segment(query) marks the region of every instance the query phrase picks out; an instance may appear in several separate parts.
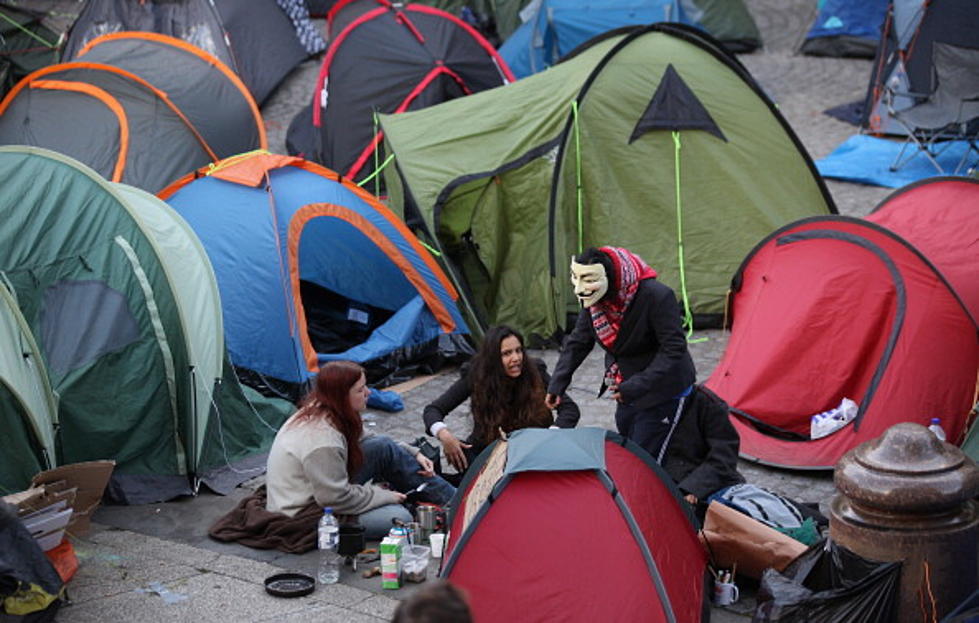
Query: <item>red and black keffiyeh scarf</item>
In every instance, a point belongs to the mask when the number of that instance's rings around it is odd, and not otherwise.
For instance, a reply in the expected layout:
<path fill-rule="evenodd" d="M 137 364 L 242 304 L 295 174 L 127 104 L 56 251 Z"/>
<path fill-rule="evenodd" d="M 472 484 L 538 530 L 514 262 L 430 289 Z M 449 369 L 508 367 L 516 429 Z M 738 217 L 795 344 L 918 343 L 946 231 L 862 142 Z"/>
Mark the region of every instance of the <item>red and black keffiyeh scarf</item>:
<path fill-rule="evenodd" d="M 617 338 L 623 318 L 642 280 L 657 277 L 656 271 L 646 264 L 641 257 L 624 248 L 614 247 L 601 247 L 600 250 L 610 257 L 616 274 L 607 276 L 610 282 L 615 284 L 615 295 L 593 305 L 589 308 L 593 325 L 598 338 L 606 348 L 611 349 Z M 614 363 L 608 379 L 616 384 L 622 380 Z"/>

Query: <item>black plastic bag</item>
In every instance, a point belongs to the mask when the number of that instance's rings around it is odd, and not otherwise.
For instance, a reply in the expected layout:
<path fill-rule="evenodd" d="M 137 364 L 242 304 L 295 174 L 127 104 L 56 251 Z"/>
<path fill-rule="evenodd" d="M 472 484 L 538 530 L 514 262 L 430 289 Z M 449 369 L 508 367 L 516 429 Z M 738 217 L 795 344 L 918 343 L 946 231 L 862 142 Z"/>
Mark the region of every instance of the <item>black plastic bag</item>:
<path fill-rule="evenodd" d="M 901 563 L 884 563 L 868 560 L 828 540 L 824 540 L 811 547 L 786 567 L 782 573 L 770 568 L 763 573 L 760 583 L 753 623 L 785 623 L 827 621 L 845 621 L 849 623 L 870 623 L 894 621 Z"/>

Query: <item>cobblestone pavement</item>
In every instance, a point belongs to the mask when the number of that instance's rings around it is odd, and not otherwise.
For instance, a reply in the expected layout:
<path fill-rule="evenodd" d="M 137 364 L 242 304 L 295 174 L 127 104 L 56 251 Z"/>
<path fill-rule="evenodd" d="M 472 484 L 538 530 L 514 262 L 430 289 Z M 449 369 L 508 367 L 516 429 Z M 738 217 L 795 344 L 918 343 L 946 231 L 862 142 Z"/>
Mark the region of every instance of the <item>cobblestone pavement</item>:
<path fill-rule="evenodd" d="M 204 494 L 192 499 L 140 507 L 104 507 L 97 513 L 95 534 L 75 542 L 83 565 L 69 588 L 76 604 L 63 610 L 57 621 L 160 621 L 183 620 L 220 621 L 268 620 L 387 621 L 396 603 L 412 590 L 388 591 L 345 571 L 340 584 L 298 600 L 277 600 L 264 594 L 260 584 L 267 575 L 283 568 L 311 571 L 315 566 L 315 552 L 300 557 L 254 550 L 239 546 L 215 543 L 206 537 L 206 527 L 246 493 L 223 497 Z M 871 68 L 869 60 L 813 58 L 794 54 L 814 15 L 815 0 L 745 0 L 762 33 L 764 49 L 739 58 L 775 102 L 814 160 L 826 155 L 856 129 L 821 112 L 828 108 L 862 98 Z M 456 378 L 454 370 L 430 378 L 415 380 L 401 389 L 406 408 L 398 414 L 372 413 L 365 416 L 370 429 L 405 441 L 422 435 L 421 410 Z M 263 109 L 272 151 L 285 153 L 285 132 L 295 113 L 311 99 L 320 59 L 306 61 L 288 78 Z M 749 481 L 802 501 L 827 504 L 835 492 L 830 474 L 786 471 L 742 462 L 740 467 Z M 569 391 L 582 408 L 582 425 L 614 428 L 612 401 L 595 397 L 602 370 L 599 352 L 594 352 L 578 372 Z M 841 214 L 866 215 L 891 190 L 842 182 L 826 182 Z M 721 357 L 728 336 L 720 331 L 701 331 L 696 336 L 709 339 L 691 345 L 700 381 L 708 377 Z M 739 604 L 728 609 L 713 608 L 714 622 L 747 621 L 755 604 L 750 585 Z M 470 427 L 463 408 L 446 419 L 452 431 L 463 435 Z M 553 367 L 557 352 L 534 352 Z"/>

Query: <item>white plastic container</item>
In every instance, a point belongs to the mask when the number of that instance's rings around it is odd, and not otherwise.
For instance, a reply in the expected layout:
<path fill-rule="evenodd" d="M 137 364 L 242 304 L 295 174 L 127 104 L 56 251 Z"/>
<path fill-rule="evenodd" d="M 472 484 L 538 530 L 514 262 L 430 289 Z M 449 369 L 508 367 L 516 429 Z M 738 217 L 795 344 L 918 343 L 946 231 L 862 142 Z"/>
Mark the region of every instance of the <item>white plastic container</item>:
<path fill-rule="evenodd" d="M 819 439 L 835 432 L 839 430 L 855 419 L 859 409 L 858 405 L 852 400 L 848 398 L 843 398 L 840 405 L 832 409 L 813 415 L 811 419 L 810 434 L 810 439 Z"/>

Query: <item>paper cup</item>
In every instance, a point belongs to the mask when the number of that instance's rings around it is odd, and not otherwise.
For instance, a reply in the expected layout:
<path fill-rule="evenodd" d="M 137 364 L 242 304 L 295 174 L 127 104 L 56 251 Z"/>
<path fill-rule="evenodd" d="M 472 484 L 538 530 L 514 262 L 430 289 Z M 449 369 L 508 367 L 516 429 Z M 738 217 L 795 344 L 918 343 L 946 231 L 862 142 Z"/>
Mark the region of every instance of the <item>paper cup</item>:
<path fill-rule="evenodd" d="M 434 558 L 441 558 L 445 541 L 445 533 L 432 533 L 429 537 L 431 548 L 431 553 Z"/>

